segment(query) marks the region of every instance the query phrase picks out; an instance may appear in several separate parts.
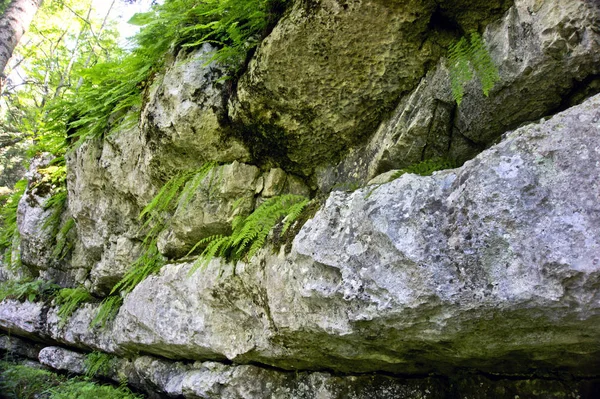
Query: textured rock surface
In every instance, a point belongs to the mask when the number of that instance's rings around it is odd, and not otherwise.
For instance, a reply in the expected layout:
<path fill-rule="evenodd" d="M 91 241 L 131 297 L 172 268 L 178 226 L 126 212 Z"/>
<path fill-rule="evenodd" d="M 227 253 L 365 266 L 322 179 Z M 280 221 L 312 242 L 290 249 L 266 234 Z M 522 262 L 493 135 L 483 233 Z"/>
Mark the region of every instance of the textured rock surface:
<path fill-rule="evenodd" d="M 230 162 L 237 160 L 242 162 L 249 160 L 249 153 L 238 141 L 227 137 L 225 130 L 221 125 L 220 120 L 223 116 L 222 83 L 218 82 L 224 74 L 214 62 L 206 65 L 215 51 L 208 43 L 201 48 L 187 55 L 182 51 L 165 73 L 155 81 L 149 95 L 148 103 L 144 111 L 142 123 L 146 141 L 151 150 L 149 158 L 153 173 L 161 177 L 170 176 L 173 170 L 194 169 L 209 161 Z"/>
<path fill-rule="evenodd" d="M 58 347 L 45 347 L 40 352 L 38 357 L 41 364 L 57 370 L 66 371 L 78 374 L 84 374 L 86 371 L 85 362 L 86 356 L 83 354 L 62 348 Z"/>
<path fill-rule="evenodd" d="M 529 121 L 533 121 L 553 113 L 558 109 L 599 90 L 595 81 L 600 73 L 600 6 L 598 2 L 582 0 L 553 0 L 549 1 L 517 0 L 504 17 L 486 27 L 484 39 L 492 57 L 499 70 L 500 78 L 488 98 L 483 95 L 479 84 L 475 80 L 465 87 L 465 96 L 459 108 L 451 96 L 450 81 L 446 67 L 447 60 L 443 60 L 421 80 L 417 88 L 402 99 L 391 117 L 382 123 L 367 145 L 352 150 L 338 166 L 320 169 L 319 186 L 326 191 L 339 181 L 364 183 L 378 174 L 391 169 L 401 168 L 428 158 L 443 156 L 463 161 L 473 156 L 507 130 Z"/>
<path fill-rule="evenodd" d="M 430 16 L 434 8 L 434 1 L 383 2 L 354 0 L 342 2 L 328 0 L 317 3 L 296 1 L 287 15 L 264 41 L 250 63 L 248 71 L 241 79 L 236 99 L 229 110 L 236 121 L 243 122 L 253 134 L 264 135 L 268 144 L 285 146 L 287 152 L 282 156 L 301 166 L 300 170 L 309 171 L 317 164 L 333 159 L 344 149 L 362 139 L 375 128 L 383 112 L 394 106 L 399 94 L 412 90 L 424 72 L 426 63 L 439 56 L 439 49 L 431 42 L 423 43 Z"/>
<path fill-rule="evenodd" d="M 22 263 L 34 271 L 44 270 L 49 268 L 53 263 L 52 253 L 54 243 L 50 226 L 47 226 L 47 221 L 53 213 L 52 209 L 46 209 L 45 205 L 52 195 L 54 191 L 49 182 L 44 182 L 44 177 L 39 170 L 46 168 L 52 159 L 48 153 L 33 159 L 26 177 L 31 182 L 19 202 L 17 214 L 17 223 L 21 240 L 20 246 Z"/>
<path fill-rule="evenodd" d="M 495 372 L 524 373 L 531 367 L 550 370 L 558 367 L 580 375 L 598 372 L 600 301 L 598 290 L 600 267 L 599 207 L 597 199 L 600 157 L 600 95 L 541 124 L 530 125 L 513 132 L 502 142 L 460 168 L 426 177 L 407 175 L 376 189 L 332 194 L 324 208 L 298 233 L 291 256 L 268 256 L 249 265 L 221 266 L 217 261 L 188 278 L 189 264 L 167 265 L 160 274 L 143 281 L 127 298 L 117 319 L 115 338 L 119 345 L 174 358 L 227 358 L 242 362 L 255 361 L 287 368 L 325 367 L 345 371 L 385 370 L 399 372 L 447 371 L 453 367 L 471 367 Z"/>
<path fill-rule="evenodd" d="M 43 345 L 29 341 L 24 340 L 14 336 L 0 335 L 0 352 L 2 352 L 6 358 L 23 357 L 31 359 L 37 359 L 40 351 L 43 347 Z"/>

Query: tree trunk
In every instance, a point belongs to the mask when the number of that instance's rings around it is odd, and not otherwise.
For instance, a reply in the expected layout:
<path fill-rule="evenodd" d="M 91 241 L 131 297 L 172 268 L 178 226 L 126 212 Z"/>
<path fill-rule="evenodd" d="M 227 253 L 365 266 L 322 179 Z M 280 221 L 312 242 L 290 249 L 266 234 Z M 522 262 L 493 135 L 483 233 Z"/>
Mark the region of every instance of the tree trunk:
<path fill-rule="evenodd" d="M 28 28 L 37 10 L 41 4 L 43 0 L 12 0 L 6 9 L 4 14 L 0 18 L 0 93 L 5 80 L 4 71 L 7 64 L 16 46 L 21 38 Z"/>

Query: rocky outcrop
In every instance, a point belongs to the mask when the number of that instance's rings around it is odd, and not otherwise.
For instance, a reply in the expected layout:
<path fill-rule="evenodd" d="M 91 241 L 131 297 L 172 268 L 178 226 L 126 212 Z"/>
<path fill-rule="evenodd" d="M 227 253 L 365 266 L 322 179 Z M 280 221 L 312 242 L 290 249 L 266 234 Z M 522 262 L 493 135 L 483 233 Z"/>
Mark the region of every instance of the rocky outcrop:
<path fill-rule="evenodd" d="M 436 173 L 431 177 L 405 175 L 393 182 L 348 193 L 333 192 L 322 210 L 304 226 L 296 238 L 290 255 L 264 253 L 253 262 L 227 266 L 214 259 L 206 268 L 189 275 L 190 263 L 166 265 L 157 276 L 148 277 L 127 298 L 111 330 L 97 337 L 87 326 L 96 313 L 90 304 L 78 311 L 63 330 L 59 328 L 54 309 L 42 318 L 43 308 L 34 306 L 32 318 L 23 316 L 32 305 L 3 302 L 1 326 L 22 335 L 47 330 L 49 339 L 74 345 L 121 353 L 140 351 L 175 359 L 206 359 L 261 363 L 288 369 L 328 368 L 348 372 L 384 371 L 406 373 L 449 372 L 455 368 L 469 368 L 511 374 L 526 374 L 532 366 L 541 374 L 558 368 L 580 376 L 594 375 L 598 369 L 598 330 L 600 299 L 596 290 L 600 270 L 598 229 L 597 176 L 600 159 L 600 95 L 541 124 L 528 125 L 509 134 L 504 141 L 458 169 Z"/>
<path fill-rule="evenodd" d="M 488 98 L 484 96 L 478 82 L 474 81 L 465 87 L 465 97 L 459 107 L 452 97 L 446 59 L 442 59 L 423 78 L 412 92 L 402 98 L 391 117 L 382 122 L 368 144 L 352 149 L 339 165 L 322 167 L 317 171 L 319 186 L 327 192 L 337 183 L 346 181 L 363 183 L 388 170 L 402 168 L 429 158 L 444 157 L 463 162 L 479 152 L 508 130 L 530 121 L 534 121 L 575 103 L 598 90 L 597 82 L 600 75 L 600 33 L 597 28 L 600 20 L 600 7 L 596 2 L 557 0 L 542 2 L 530 0 L 517 0 L 502 18 L 487 26 L 483 36 L 490 54 L 499 70 L 499 79 Z"/>
<path fill-rule="evenodd" d="M 600 4 L 586 0 L 447 1 L 297 0 L 256 51 L 239 81 L 224 84 L 222 68 L 211 61 L 213 47 L 178 51 L 146 91 L 139 124 L 123 125 L 101 139 L 89 140 L 66 155 L 68 203 L 58 225 L 74 220 L 68 258 L 55 257 L 56 234 L 44 228 L 53 214 L 44 207 L 53 190 L 28 190 L 19 207 L 20 248 L 26 271 L 11 276 L 1 264 L 2 278 L 29 275 L 54 280 L 64 287 L 85 286 L 93 295 L 64 321 L 54 300 L 34 303 L 5 298 L 0 304 L 0 329 L 48 345 L 38 356 L 44 365 L 71 372 L 84 373 L 86 353 L 97 350 L 120 358 L 104 377 L 117 381 L 123 376 L 152 397 L 225 398 L 321 398 L 554 397 L 594 397 L 600 370 L 600 256 L 600 215 L 598 175 L 600 171 L 600 95 L 583 100 L 598 90 L 600 57 Z M 216 258 L 197 269 L 189 252 L 202 238 L 231 232 L 233 218 L 248 215 L 267 199 L 290 193 L 317 198 L 284 238 L 280 227 L 272 230 L 271 246 L 234 264 Z M 501 78 L 487 98 L 476 81 L 468 83 L 460 106 L 452 98 L 446 53 L 450 43 L 472 29 L 481 32 Z M 116 318 L 103 328 L 91 325 L 102 301 L 142 254 L 149 242 L 156 243 L 162 269 L 122 295 L 124 302 Z M 406 174 L 390 182 L 396 170 L 436 156 L 466 163 L 460 168 L 437 172 L 429 177 Z M 140 219 L 140 214 L 171 178 L 190 175 L 168 206 Z M 212 169 L 204 175 L 192 175 L 208 164 Z M 13 345 L 0 340 L 8 352 Z"/>

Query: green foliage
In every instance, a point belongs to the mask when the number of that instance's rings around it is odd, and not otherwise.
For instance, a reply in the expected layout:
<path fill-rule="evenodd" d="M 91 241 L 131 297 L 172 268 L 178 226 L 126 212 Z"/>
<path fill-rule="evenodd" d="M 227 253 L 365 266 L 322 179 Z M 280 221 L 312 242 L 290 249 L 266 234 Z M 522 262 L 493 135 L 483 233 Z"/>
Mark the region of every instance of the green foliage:
<path fill-rule="evenodd" d="M 454 168 L 457 166 L 455 162 L 451 160 L 443 158 L 431 158 L 397 171 L 391 176 L 390 181 L 394 180 L 407 173 L 417 174 L 423 176 L 430 176 L 433 172 L 441 170 Z"/>
<path fill-rule="evenodd" d="M 68 241 L 68 236 L 70 232 L 75 225 L 75 220 L 71 217 L 65 222 L 58 232 L 56 236 L 56 241 L 52 256 L 60 260 L 64 259 L 70 252 L 74 243 Z"/>
<path fill-rule="evenodd" d="M 38 279 L 38 280 L 25 279 L 20 281 L 8 280 L 0 283 L 0 301 L 6 299 L 27 300 L 31 302 L 35 301 L 39 299 L 48 300 L 52 297 L 60 287 L 59 286 L 48 281 Z"/>
<path fill-rule="evenodd" d="M 70 135 L 78 144 L 89 137 L 101 137 L 117 124 L 131 122 L 123 119 L 125 115 L 135 118 L 136 113 L 126 113 L 130 110 L 140 111 L 142 101 L 142 95 L 155 73 L 162 70 L 166 53 L 184 47 L 198 47 L 205 43 L 215 44 L 219 48 L 212 60 L 219 62 L 233 74 L 242 66 L 248 52 L 257 46 L 274 18 L 274 13 L 280 13 L 287 1 L 277 0 L 167 0 L 162 4 L 155 4 L 150 12 L 135 15 L 129 22 L 142 28 L 134 39 L 135 47 L 131 52 L 115 57 L 109 62 L 100 63 L 82 72 L 85 83 L 76 95 L 51 106 L 50 118 L 56 128 L 70 131 Z"/>
<path fill-rule="evenodd" d="M 131 266 L 125 275 L 113 288 L 111 292 L 111 295 L 118 292 L 129 293 L 142 281 L 148 276 L 159 271 L 164 264 L 164 259 L 158 250 L 156 243 L 156 240 L 152 240 L 148 245 L 143 252 Z"/>
<path fill-rule="evenodd" d="M 201 240 L 193 247 L 189 255 L 204 245 L 205 248 L 191 269 L 190 274 L 194 273 L 197 269 L 205 266 L 215 257 L 222 257 L 230 261 L 234 261 L 242 259 L 251 259 L 259 249 L 263 247 L 269 234 L 278 223 L 283 221 L 282 233 L 284 233 L 297 218 L 308 203 L 308 199 L 302 196 L 289 194 L 270 198 L 257 208 L 248 217 L 237 216 L 232 223 L 232 232 L 231 236 L 217 235 L 211 236 Z"/>
<path fill-rule="evenodd" d="M 72 379 L 61 385 L 47 390 L 51 397 L 48 399 L 93 399 L 142 399 L 143 396 L 134 394 L 133 392 L 126 387 L 116 387 L 109 385 L 100 385 L 86 380 L 76 379 Z"/>
<path fill-rule="evenodd" d="M 450 72 L 452 92 L 454 98 L 459 106 L 464 96 L 464 85 L 474 78 L 472 70 L 481 83 L 483 92 L 486 97 L 500 78 L 496 67 L 489 53 L 485 47 L 483 40 L 478 33 L 472 32 L 469 38 L 463 37 L 457 42 L 450 46 L 449 53 Z"/>
<path fill-rule="evenodd" d="M 0 362 L 0 396 L 9 399 L 32 399 L 36 398 L 59 399 L 142 399 L 143 396 L 134 394 L 125 386 L 116 387 L 109 385 L 101 385 L 93 382 L 86 378 L 79 377 L 70 379 L 47 370 L 5 362 Z"/>
<path fill-rule="evenodd" d="M 102 375 L 107 375 L 111 370 L 112 365 L 114 364 L 115 360 L 114 356 L 104 353 L 95 351 L 90 353 L 86 356 L 85 363 L 86 376 L 90 378 L 96 377 L 99 373 Z"/>
<path fill-rule="evenodd" d="M 116 317 L 119 309 L 122 304 L 123 300 L 120 295 L 110 295 L 102 301 L 97 313 L 91 323 L 91 327 L 99 326 L 101 328 L 105 328 L 108 322 Z"/>
<path fill-rule="evenodd" d="M 64 288 L 59 291 L 58 292 L 55 298 L 55 303 L 59 306 L 58 315 L 60 320 L 60 324 L 62 327 L 77 308 L 84 302 L 88 302 L 93 299 L 90 293 L 82 287 L 78 288 Z"/>
<path fill-rule="evenodd" d="M 31 399 L 38 398 L 40 393 L 50 388 L 55 387 L 64 382 L 64 377 L 58 375 L 49 371 L 30 367 L 22 365 L 17 365 L 2 361 L 0 364 L 0 391 L 4 397 L 12 399 Z"/>
<path fill-rule="evenodd" d="M 12 259 L 12 251 L 11 251 L 13 240 L 19 233 L 17 225 L 17 212 L 18 204 L 27 187 L 27 180 L 21 180 L 16 183 L 12 193 L 8 197 L 4 199 L 0 213 L 0 252 L 4 252 L 4 263 L 11 266 L 15 260 Z"/>
<path fill-rule="evenodd" d="M 148 234 L 145 241 L 148 242 L 155 238 L 156 236 L 164 227 L 160 220 L 163 213 L 174 211 L 177 204 L 180 200 L 184 202 L 184 207 L 191 199 L 192 195 L 209 172 L 218 165 L 214 162 L 208 162 L 198 169 L 193 171 L 183 172 L 170 179 L 161 189 L 158 193 L 140 213 L 139 219 L 146 219 L 142 228 L 153 226 Z M 185 186 L 190 181 L 192 182 Z"/>

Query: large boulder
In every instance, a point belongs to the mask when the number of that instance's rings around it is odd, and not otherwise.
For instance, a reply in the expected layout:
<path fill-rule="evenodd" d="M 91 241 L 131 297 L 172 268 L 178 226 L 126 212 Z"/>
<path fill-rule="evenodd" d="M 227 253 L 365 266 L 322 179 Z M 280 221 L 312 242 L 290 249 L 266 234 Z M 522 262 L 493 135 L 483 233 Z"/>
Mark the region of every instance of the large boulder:
<path fill-rule="evenodd" d="M 600 150 L 600 95 L 545 122 L 520 128 L 461 168 L 437 173 L 430 177 L 406 175 L 392 182 L 348 193 L 333 192 L 322 210 L 300 230 L 289 256 L 264 254 L 252 262 L 225 266 L 215 259 L 204 269 L 189 276 L 190 264 L 166 265 L 159 275 L 144 280 L 126 299 L 115 323 L 115 339 L 119 347 L 175 358 L 228 359 L 239 362 L 257 362 L 290 369 L 328 368 L 348 372 L 388 371 L 406 373 L 447 372 L 456 367 L 474 368 L 496 373 L 526 373 L 532 368 L 549 372 L 558 368 L 581 376 L 598 374 L 600 298 L 596 288 L 600 277 L 599 204 L 597 200 Z"/>
<path fill-rule="evenodd" d="M 181 51 L 165 72 L 157 77 L 149 92 L 147 103 L 142 114 L 142 123 L 145 140 L 149 150 L 147 161 L 151 166 L 151 173 L 161 178 L 172 176 L 173 170 L 189 170 L 198 168 L 207 161 L 229 162 L 238 161 L 243 162 L 249 160 L 249 152 L 239 141 L 229 136 L 227 129 L 222 124 L 225 114 L 223 99 L 225 89 L 222 80 L 225 72 L 214 62 L 210 62 L 216 51 L 210 44 L 204 44 L 201 48 L 188 53 Z"/>
<path fill-rule="evenodd" d="M 317 2 L 294 1 L 289 11 L 260 46 L 240 81 L 236 95 L 229 108 L 233 120 L 244 126 L 255 145 L 254 151 L 267 157 L 275 155 L 276 159 L 299 173 L 310 174 L 316 165 L 335 163 L 340 154 L 372 134 L 385 114 L 396 106 L 401 96 L 413 90 L 425 74 L 430 64 L 438 60 L 453 37 L 453 24 L 464 29 L 477 29 L 479 23 L 505 10 L 507 1 L 452 1 L 438 6 L 435 1 L 411 0 L 407 1 L 355 0 L 341 2 L 332 0 L 325 0 Z"/>
<path fill-rule="evenodd" d="M 452 158 L 460 162 L 470 159 L 506 131 L 526 122 L 537 120 L 575 103 L 600 90 L 598 76 L 600 72 L 600 6 L 598 2 L 582 0 L 554 0 L 548 1 L 516 0 L 506 14 L 486 27 L 483 38 L 492 58 L 498 69 L 500 78 L 488 97 L 484 96 L 479 83 L 475 80 L 466 85 L 462 103 L 458 107 L 452 96 L 447 61 L 443 57 L 410 94 L 403 97 L 390 117 L 382 122 L 368 144 L 352 149 L 340 164 L 323 168 L 318 172 L 320 189 L 326 191 L 339 182 L 365 182 L 388 170 L 402 168 L 429 158 L 441 157 Z"/>

